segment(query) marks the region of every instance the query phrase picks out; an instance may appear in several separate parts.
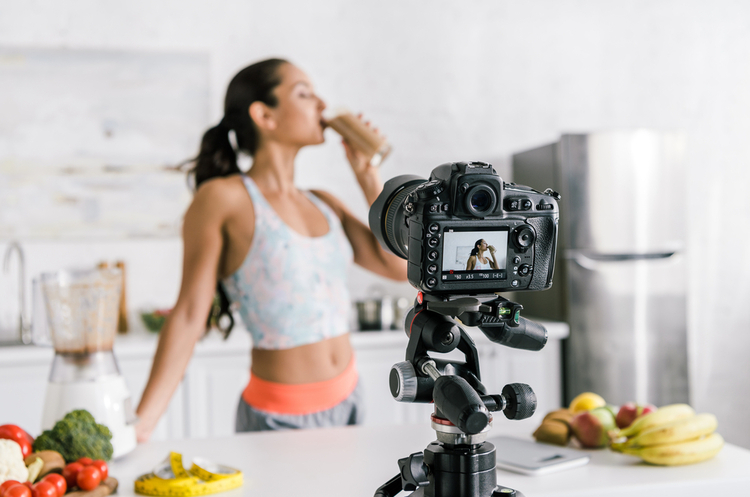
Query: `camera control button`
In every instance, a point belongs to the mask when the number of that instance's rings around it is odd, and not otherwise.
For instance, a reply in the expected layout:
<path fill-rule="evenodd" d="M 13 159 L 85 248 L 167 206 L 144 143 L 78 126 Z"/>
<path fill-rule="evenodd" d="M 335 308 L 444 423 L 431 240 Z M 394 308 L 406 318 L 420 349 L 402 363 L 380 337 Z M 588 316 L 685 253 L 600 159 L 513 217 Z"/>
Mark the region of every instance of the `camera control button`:
<path fill-rule="evenodd" d="M 507 211 L 516 211 L 521 210 L 521 199 L 515 198 L 508 198 L 505 203 L 505 207 Z"/>
<path fill-rule="evenodd" d="M 531 273 L 532 267 L 530 264 L 522 264 L 519 268 L 517 273 L 521 276 L 526 276 Z"/>
<path fill-rule="evenodd" d="M 432 204 L 429 206 L 429 210 L 432 214 L 433 213 L 439 212 L 440 208 L 440 205 L 438 204 Z"/>
<path fill-rule="evenodd" d="M 433 248 L 438 246 L 439 242 L 439 239 L 436 237 L 430 237 L 428 241 L 428 245 Z"/>
<path fill-rule="evenodd" d="M 521 258 L 518 256 L 517 256 L 513 258 L 513 264 L 519 264 L 521 262 Z"/>
<path fill-rule="evenodd" d="M 427 279 L 426 283 L 428 287 L 434 287 L 437 283 L 437 282 L 436 278 L 432 277 L 431 277 Z"/>
<path fill-rule="evenodd" d="M 533 204 L 533 202 L 529 199 L 523 199 L 521 202 L 521 206 L 522 210 L 529 210 L 532 208 Z"/>
<path fill-rule="evenodd" d="M 435 264 L 430 264 L 427 269 L 429 273 L 433 274 L 437 272 L 437 265 Z"/>
<path fill-rule="evenodd" d="M 437 251 L 433 250 L 428 253 L 428 259 L 432 261 L 438 260 L 439 254 Z"/>
<path fill-rule="evenodd" d="M 536 209 L 539 210 L 553 210 L 554 206 L 553 205 L 542 200 L 539 204 L 536 205 Z"/>
<path fill-rule="evenodd" d="M 519 287 L 520 283 L 520 281 L 518 280 L 514 280 L 511 282 L 511 286 L 515 288 L 515 287 Z"/>
<path fill-rule="evenodd" d="M 445 203 L 446 204 L 442 204 L 442 210 L 443 212 L 447 212 L 449 209 L 449 204 Z"/>
<path fill-rule="evenodd" d="M 440 228 L 438 224 L 436 223 L 432 223 L 429 227 L 429 231 L 432 233 L 438 233 Z"/>

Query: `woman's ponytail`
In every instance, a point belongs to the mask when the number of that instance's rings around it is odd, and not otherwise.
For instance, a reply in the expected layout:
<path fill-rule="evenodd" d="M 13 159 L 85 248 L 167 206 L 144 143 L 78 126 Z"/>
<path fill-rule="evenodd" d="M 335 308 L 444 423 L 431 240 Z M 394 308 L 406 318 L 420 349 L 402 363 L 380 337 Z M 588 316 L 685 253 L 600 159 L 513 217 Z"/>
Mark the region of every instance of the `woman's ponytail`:
<path fill-rule="evenodd" d="M 484 239 L 480 239 L 475 242 L 474 247 L 471 251 L 470 256 L 477 256 L 479 253 L 479 248 L 478 248 L 481 244 L 483 240 Z"/>
<path fill-rule="evenodd" d="M 237 151 L 242 151 L 252 156 L 256 151 L 259 140 L 258 130 L 249 115 L 249 107 L 254 102 L 259 101 L 273 108 L 279 103 L 272 91 L 282 82 L 278 71 L 279 67 L 289 62 L 282 59 L 267 59 L 248 66 L 236 74 L 228 86 L 224 104 L 224 116 L 219 124 L 209 129 L 204 133 L 198 155 L 192 160 L 193 166 L 189 172 L 192 177 L 195 189 L 204 182 L 212 178 L 241 173 L 237 163 Z M 236 140 L 235 146 L 230 142 L 229 135 L 230 131 L 234 132 Z"/>
<path fill-rule="evenodd" d="M 196 189 L 202 183 L 211 178 L 226 176 L 240 172 L 237 162 L 237 155 L 229 139 L 229 128 L 226 126 L 224 118 L 218 125 L 211 128 L 205 132 L 201 141 L 200 149 L 198 154 L 194 161 L 194 166 L 191 172 L 194 178 L 194 184 Z"/>

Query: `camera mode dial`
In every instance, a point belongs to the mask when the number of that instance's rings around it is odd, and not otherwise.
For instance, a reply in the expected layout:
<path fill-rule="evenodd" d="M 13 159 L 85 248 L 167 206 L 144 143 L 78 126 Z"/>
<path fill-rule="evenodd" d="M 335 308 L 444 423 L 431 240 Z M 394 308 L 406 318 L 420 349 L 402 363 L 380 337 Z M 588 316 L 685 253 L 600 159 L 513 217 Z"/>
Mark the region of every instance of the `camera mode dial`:
<path fill-rule="evenodd" d="M 425 200 L 433 198 L 437 196 L 442 193 L 444 189 L 443 182 L 439 180 L 431 180 L 416 187 L 415 192 L 420 200 Z"/>

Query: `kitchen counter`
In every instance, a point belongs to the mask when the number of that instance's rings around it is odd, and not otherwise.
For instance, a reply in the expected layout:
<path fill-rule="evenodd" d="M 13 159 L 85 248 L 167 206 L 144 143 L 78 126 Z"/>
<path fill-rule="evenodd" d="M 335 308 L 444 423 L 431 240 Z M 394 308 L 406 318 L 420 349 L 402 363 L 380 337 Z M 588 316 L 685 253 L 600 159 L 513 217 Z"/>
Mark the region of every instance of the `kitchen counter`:
<path fill-rule="evenodd" d="M 187 467 L 192 457 L 201 457 L 242 470 L 245 478 L 244 487 L 220 494 L 226 497 L 253 496 L 283 496 L 304 495 L 308 497 L 372 496 L 377 488 L 398 472 L 397 460 L 419 451 L 436 438 L 428 423 L 416 425 L 352 427 L 318 430 L 250 433 L 212 439 L 153 442 L 138 446 L 135 451 L 110 464 L 110 474 L 120 481 L 119 495 L 124 497 L 134 495 L 133 482 L 136 477 L 147 472 L 172 451 L 180 452 Z M 497 483 L 519 490 L 527 497 L 657 497 L 695 497 L 708 495 L 727 496 L 747 495 L 750 488 L 750 451 L 728 444 L 714 459 L 693 465 L 677 467 L 658 467 L 645 464 L 632 457 L 603 450 L 588 450 L 592 460 L 588 465 L 542 476 L 527 476 L 497 470 Z M 497 421 L 490 435 L 506 434 L 520 437 L 512 421 Z"/>

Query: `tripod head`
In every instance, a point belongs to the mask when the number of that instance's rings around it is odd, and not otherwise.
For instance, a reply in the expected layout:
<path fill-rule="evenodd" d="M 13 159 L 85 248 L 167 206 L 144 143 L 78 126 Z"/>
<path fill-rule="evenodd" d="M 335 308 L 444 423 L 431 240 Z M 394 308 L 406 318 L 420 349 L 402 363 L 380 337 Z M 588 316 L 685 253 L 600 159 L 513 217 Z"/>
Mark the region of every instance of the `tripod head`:
<path fill-rule="evenodd" d="M 532 415 L 536 407 L 536 399 L 531 388 L 524 384 L 507 384 L 500 395 L 489 394 L 482 383 L 477 350 L 473 340 L 453 319 L 460 318 L 465 325 L 476 326 L 493 342 L 516 348 L 539 351 L 548 340 L 545 328 L 520 316 L 521 306 L 496 295 L 447 299 L 420 293 L 414 306 L 407 315 L 405 328 L 409 338 L 405 361 L 392 366 L 389 382 L 394 399 L 403 402 L 435 402 L 436 416 L 449 420 L 461 431 L 469 435 L 479 434 L 490 422 L 490 411 L 502 411 L 510 419 L 523 419 Z M 457 348 L 465 355 L 464 363 L 431 358 L 429 352 L 447 353 Z"/>
<path fill-rule="evenodd" d="M 434 402 L 435 408 L 431 421 L 438 439 L 424 450 L 399 460 L 400 472 L 374 494 L 380 497 L 394 496 L 402 490 L 424 489 L 425 496 L 440 496 L 481 497 L 508 494 L 495 483 L 495 447 L 485 439 L 492 425 L 492 412 L 502 411 L 508 419 L 525 419 L 534 414 L 536 407 L 536 396 L 528 385 L 520 383 L 506 384 L 500 394 L 490 394 L 482 383 L 476 346 L 467 332 L 457 324 L 456 317 L 465 325 L 477 326 L 490 341 L 514 348 L 533 350 L 541 350 L 547 342 L 547 332 L 543 326 L 520 316 L 522 306 L 494 294 L 481 296 L 438 297 L 420 292 L 406 318 L 405 330 L 409 338 L 405 360 L 392 366 L 389 384 L 393 398 L 402 402 Z M 464 362 L 432 358 L 429 352 L 446 353 L 456 349 L 464 354 Z M 456 479 L 456 467 L 474 468 L 469 472 Z"/>

